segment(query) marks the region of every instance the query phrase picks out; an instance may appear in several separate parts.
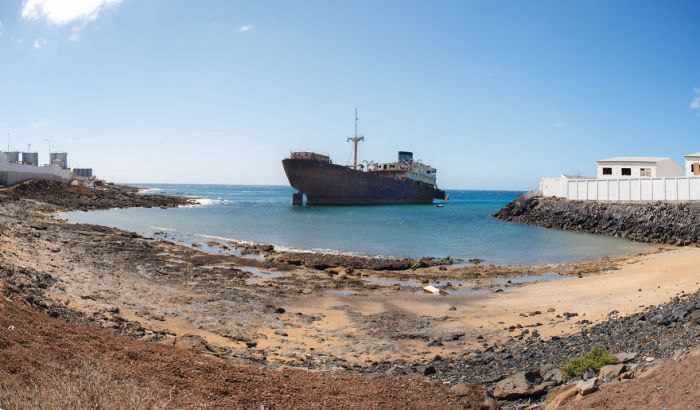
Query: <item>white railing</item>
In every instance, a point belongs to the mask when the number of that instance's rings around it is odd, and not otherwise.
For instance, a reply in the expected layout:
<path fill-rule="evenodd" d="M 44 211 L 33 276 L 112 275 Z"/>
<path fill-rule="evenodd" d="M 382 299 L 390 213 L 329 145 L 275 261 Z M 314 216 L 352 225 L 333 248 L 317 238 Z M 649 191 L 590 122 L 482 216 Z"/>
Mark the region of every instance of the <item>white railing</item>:
<path fill-rule="evenodd" d="M 555 178 L 543 178 L 541 182 L 542 195 L 546 197 L 560 197 L 575 200 L 620 201 L 679 201 L 700 200 L 700 177 L 671 177 L 669 178 L 632 178 L 610 179 L 577 179 Z"/>

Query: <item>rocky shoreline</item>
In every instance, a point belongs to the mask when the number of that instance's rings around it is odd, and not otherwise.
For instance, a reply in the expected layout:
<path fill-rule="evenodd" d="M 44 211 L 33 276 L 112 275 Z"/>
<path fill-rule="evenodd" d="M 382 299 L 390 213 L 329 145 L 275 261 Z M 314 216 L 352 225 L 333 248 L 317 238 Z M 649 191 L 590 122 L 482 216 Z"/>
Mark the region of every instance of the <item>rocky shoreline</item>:
<path fill-rule="evenodd" d="M 102 226 L 66 223 L 53 216 L 56 211 L 97 209 L 132 206 L 172 207 L 191 204 L 191 199 L 139 194 L 132 188 L 113 186 L 93 190 L 50 183 L 30 183 L 0 191 L 0 291 L 54 318 L 94 327 L 101 327 L 146 342 L 200 351 L 207 355 L 268 368 L 284 366 L 376 376 L 407 377 L 438 381 L 455 397 L 489 393 L 500 401 L 486 400 L 487 406 L 513 408 L 541 404 L 574 385 L 587 393 L 608 380 L 635 378 L 652 366 L 692 351 L 700 336 L 700 294 L 676 294 L 669 302 L 623 316 L 614 310 L 601 322 L 593 323 L 579 310 L 563 310 L 556 304 L 538 310 L 516 311 L 518 321 L 488 329 L 463 323 L 484 297 L 517 291 L 519 274 L 535 280 L 539 275 L 561 275 L 575 282 L 604 271 L 611 272 L 630 262 L 624 259 L 548 266 L 498 266 L 478 264 L 451 266 L 453 259 L 389 259 L 305 253 L 277 252 L 271 246 L 211 241 L 206 245 L 218 252 L 204 252 L 200 244 L 187 246 Z M 572 358 L 598 347 L 623 355 L 622 365 L 599 374 L 588 373 L 578 380 L 564 380 L 559 368 Z M 438 283 L 449 292 L 472 291 L 466 298 L 416 294 L 426 283 Z M 547 327 L 557 325 L 573 329 L 569 335 L 544 336 Z M 497 278 L 494 287 L 479 284 Z M 464 288 L 466 281 L 478 285 L 475 289 Z M 584 383 L 594 384 L 586 391 Z"/>
<path fill-rule="evenodd" d="M 117 208 L 142 207 L 149 208 L 153 207 L 168 208 L 197 204 L 192 198 L 145 194 L 140 194 L 138 188 L 120 185 L 108 184 L 102 187 L 90 188 L 79 186 L 69 186 L 53 181 L 40 180 L 25 182 L 6 189 L 0 189 L 0 202 L 17 202 L 21 200 L 30 200 L 55 206 L 54 211 L 84 211 Z"/>
<path fill-rule="evenodd" d="M 514 336 L 504 343 L 489 344 L 486 340 L 480 349 L 464 352 L 464 358 L 452 359 L 435 358 L 428 362 L 401 367 L 394 364 L 385 367 L 387 371 L 418 371 L 430 368 L 431 377 L 453 385 L 462 383 L 486 385 L 497 399 L 514 401 L 514 406 L 525 401 L 531 404 L 546 400 L 549 390 L 557 391 L 559 386 L 593 380 L 596 387 L 612 381 L 635 378 L 651 368 L 670 360 L 677 360 L 695 351 L 700 341 L 700 292 L 689 295 L 680 294 L 664 305 L 650 307 L 641 312 L 629 316 L 619 317 L 615 311 L 611 312 L 607 321 L 597 325 L 588 325 L 584 319 L 574 313 L 562 314 L 583 325 L 581 331 L 571 336 L 543 339 L 539 335 L 536 328 L 513 328 Z M 597 347 L 615 353 L 622 365 L 615 368 L 616 374 L 589 372 L 580 377 L 566 380 L 559 369 L 574 357 L 582 355 Z"/>
<path fill-rule="evenodd" d="M 680 246 L 700 243 L 700 202 L 681 202 L 677 203 L 663 202 L 630 203 L 620 202 L 577 201 L 549 197 L 535 196 L 518 198 L 505 206 L 494 215 L 496 218 L 507 221 L 544 227 L 614 236 L 635 241 L 676 245 Z"/>

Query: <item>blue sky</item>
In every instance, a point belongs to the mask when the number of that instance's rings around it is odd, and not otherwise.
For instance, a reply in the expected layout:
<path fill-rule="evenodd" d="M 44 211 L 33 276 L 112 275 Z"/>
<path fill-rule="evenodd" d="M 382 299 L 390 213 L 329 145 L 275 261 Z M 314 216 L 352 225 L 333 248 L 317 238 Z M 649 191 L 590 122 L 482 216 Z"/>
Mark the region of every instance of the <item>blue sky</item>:
<path fill-rule="evenodd" d="M 14 148 L 37 147 L 45 160 L 48 145 L 68 151 L 71 166 L 92 166 L 98 175 L 118 182 L 159 182 L 287 184 L 280 162 L 291 150 L 312 150 L 330 154 L 336 163 L 348 163 L 352 149 L 344 139 L 353 132 L 353 108 L 360 111 L 360 132 L 367 137 L 359 152 L 363 159 L 394 160 L 397 150 L 412 150 L 418 158 L 438 168 L 438 183 L 444 188 L 527 189 L 536 185 L 540 177 L 569 173 L 593 174 L 596 158 L 635 155 L 671 156 L 680 161 L 683 154 L 700 150 L 700 2 L 639 1 L 341 1 L 35 0 L 2 0 L 0 8 L 0 145 L 4 150 L 8 131 Z"/>

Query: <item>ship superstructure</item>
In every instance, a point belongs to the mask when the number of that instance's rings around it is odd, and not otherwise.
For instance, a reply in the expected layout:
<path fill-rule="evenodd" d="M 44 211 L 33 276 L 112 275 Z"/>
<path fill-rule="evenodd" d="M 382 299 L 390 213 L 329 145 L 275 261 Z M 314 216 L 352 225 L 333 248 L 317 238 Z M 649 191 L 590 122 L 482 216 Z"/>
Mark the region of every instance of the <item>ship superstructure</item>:
<path fill-rule="evenodd" d="M 397 179 L 411 180 L 417 182 L 428 185 L 435 188 L 437 187 L 436 180 L 436 169 L 419 161 L 413 161 L 413 152 L 402 151 L 398 151 L 398 161 L 390 163 L 368 163 L 368 172 L 371 172 Z"/>

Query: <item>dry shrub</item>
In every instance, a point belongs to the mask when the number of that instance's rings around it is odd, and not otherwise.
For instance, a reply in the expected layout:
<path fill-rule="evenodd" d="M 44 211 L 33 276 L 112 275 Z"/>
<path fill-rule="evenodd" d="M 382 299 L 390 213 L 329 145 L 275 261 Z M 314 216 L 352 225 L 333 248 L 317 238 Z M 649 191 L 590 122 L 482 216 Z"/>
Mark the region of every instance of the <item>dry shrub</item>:
<path fill-rule="evenodd" d="M 54 371 L 41 370 L 42 376 L 29 386 L 14 388 L 0 386 L 0 409 L 5 410 L 35 409 L 40 410 L 89 409 L 93 410 L 112 409 L 118 410 L 145 409 L 164 409 L 169 407 L 170 398 L 157 397 L 147 388 L 138 385 L 131 381 L 117 380 L 111 372 L 100 366 L 85 364 L 74 370 L 53 369 Z"/>

